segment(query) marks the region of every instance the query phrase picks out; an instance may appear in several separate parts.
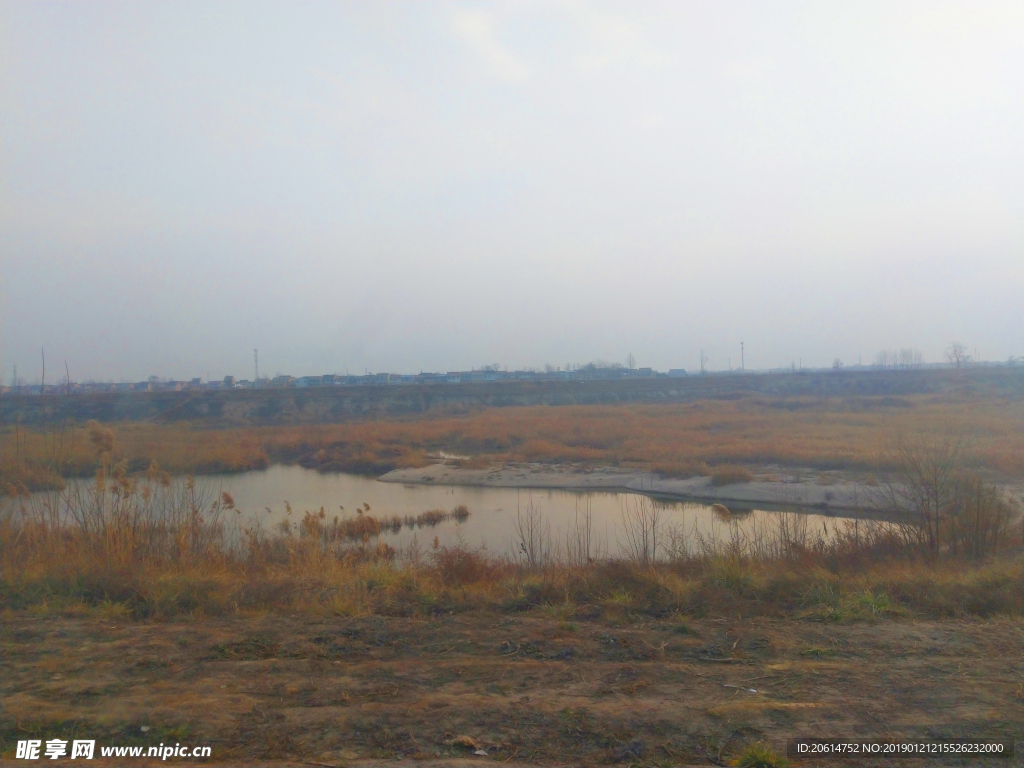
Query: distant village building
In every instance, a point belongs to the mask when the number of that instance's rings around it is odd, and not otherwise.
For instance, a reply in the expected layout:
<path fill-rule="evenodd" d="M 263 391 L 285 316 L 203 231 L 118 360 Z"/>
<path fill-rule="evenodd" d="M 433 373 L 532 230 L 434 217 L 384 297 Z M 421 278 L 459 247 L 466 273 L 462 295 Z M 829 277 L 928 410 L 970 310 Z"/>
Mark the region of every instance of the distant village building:
<path fill-rule="evenodd" d="M 284 375 L 250 381 L 237 379 L 233 376 L 224 376 L 222 380 L 204 382 L 199 376 L 188 381 L 178 380 L 164 381 L 153 375 L 145 381 L 133 383 L 69 383 L 46 386 L 46 392 L 60 394 L 103 392 L 210 390 L 250 388 L 261 388 L 408 385 L 447 385 L 473 383 L 482 384 L 506 381 L 531 381 L 542 382 L 565 381 L 617 380 L 648 377 L 687 377 L 687 370 L 680 368 L 669 369 L 667 373 L 648 367 L 632 369 L 616 364 L 592 363 L 573 369 L 525 370 L 503 371 L 494 366 L 472 371 L 422 372 L 417 374 L 379 373 L 360 375 L 327 374 L 296 377 Z M 37 384 L 18 388 L 4 387 L 0 394 L 40 394 L 41 387 Z M 1020 360 L 1011 358 L 1007 365 L 1021 364 Z"/>

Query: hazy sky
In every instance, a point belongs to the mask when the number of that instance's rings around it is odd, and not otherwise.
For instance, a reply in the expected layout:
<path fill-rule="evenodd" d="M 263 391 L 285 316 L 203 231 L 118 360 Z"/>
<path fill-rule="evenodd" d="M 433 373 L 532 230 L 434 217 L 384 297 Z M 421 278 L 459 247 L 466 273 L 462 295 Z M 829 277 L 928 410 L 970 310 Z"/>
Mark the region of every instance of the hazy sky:
<path fill-rule="evenodd" d="M 66 359 L 73 380 L 252 376 L 252 347 L 259 347 L 261 374 L 451 370 L 497 362 L 511 367 L 636 358 L 640 366 L 697 368 L 701 347 L 715 369 L 738 365 L 742 340 L 748 367 L 870 361 L 880 348 L 916 346 L 933 362 L 953 338 L 990 360 L 1024 353 L 1024 3 L 963 2 L 581 3 L 545 1 L 497 3 L 70 3 L 2 2 L 0 17 L 0 375 L 38 381 L 42 346 L 51 381 Z"/>

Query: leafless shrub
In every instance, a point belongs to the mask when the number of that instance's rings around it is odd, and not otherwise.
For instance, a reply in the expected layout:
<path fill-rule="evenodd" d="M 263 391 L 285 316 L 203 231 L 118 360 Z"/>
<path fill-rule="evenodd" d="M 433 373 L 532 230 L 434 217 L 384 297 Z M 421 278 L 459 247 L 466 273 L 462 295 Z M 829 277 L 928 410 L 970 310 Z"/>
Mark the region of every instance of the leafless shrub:
<path fill-rule="evenodd" d="M 516 515 L 513 524 L 514 535 L 513 546 L 517 558 L 528 567 L 532 569 L 545 564 L 550 559 L 551 551 L 551 535 L 550 524 L 546 521 L 539 505 L 534 505 L 531 497 L 524 509 L 517 508 Z"/>
<path fill-rule="evenodd" d="M 437 546 L 430 554 L 430 559 L 442 583 L 449 586 L 456 586 L 478 582 L 492 578 L 497 571 L 497 565 L 491 560 L 483 549 L 471 549 L 460 539 L 452 546 Z"/>
<path fill-rule="evenodd" d="M 719 486 L 740 483 L 752 482 L 754 478 L 751 472 L 742 466 L 732 465 L 721 465 L 713 469 L 711 476 L 712 485 Z"/>
<path fill-rule="evenodd" d="M 897 469 L 878 488 L 878 504 L 896 519 L 898 530 L 906 544 L 933 558 L 943 554 L 962 555 L 977 558 L 998 551 L 1019 511 L 997 488 L 984 480 L 971 466 L 968 441 L 963 427 L 945 431 L 937 436 L 914 434 L 898 429 L 891 440 L 890 460 Z"/>
<path fill-rule="evenodd" d="M 665 524 L 662 506 L 642 495 L 627 500 L 620 510 L 622 531 L 620 546 L 627 558 L 638 565 L 647 566 L 657 562 L 659 548 L 663 543 Z"/>
<path fill-rule="evenodd" d="M 579 568 L 585 568 L 593 562 L 593 519 L 591 507 L 591 501 L 588 496 L 582 509 L 577 498 L 574 520 L 567 530 L 565 536 L 565 554 L 566 562 L 571 566 Z"/>

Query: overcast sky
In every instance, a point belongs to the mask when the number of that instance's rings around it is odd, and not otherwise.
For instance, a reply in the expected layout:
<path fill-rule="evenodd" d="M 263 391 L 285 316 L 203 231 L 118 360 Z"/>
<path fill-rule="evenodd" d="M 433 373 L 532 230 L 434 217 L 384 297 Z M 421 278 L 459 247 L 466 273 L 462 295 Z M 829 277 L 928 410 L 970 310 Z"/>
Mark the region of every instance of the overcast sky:
<path fill-rule="evenodd" d="M 1024 354 L 1024 8 L 1023 2 L 579 3 L 543 1 L 515 3 L 0 3 L 0 375 L 38 381 L 43 346 L 50 380 L 66 359 L 73 380 L 253 376 L 252 348 L 259 347 L 261 374 L 465 369 L 497 362 L 510 368 L 635 358 L 640 366 L 697 368 L 702 347 L 712 368 L 738 367 L 742 340 L 748 367 L 870 362 L 879 349 L 914 345 L 935 362 L 954 338 L 986 360 Z"/>

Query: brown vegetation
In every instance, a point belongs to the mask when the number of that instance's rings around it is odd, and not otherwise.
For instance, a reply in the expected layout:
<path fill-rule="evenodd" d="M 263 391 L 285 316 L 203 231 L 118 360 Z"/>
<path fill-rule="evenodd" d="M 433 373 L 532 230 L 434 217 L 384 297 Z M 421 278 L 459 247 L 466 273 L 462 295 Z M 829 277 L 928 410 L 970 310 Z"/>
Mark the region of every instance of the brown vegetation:
<path fill-rule="evenodd" d="M 1019 402 L 992 397 L 956 398 L 950 396 L 922 395 L 898 399 L 859 397 L 851 400 L 771 399 L 760 396 L 729 400 L 707 400 L 682 404 L 495 408 L 459 417 L 244 429 L 213 429 L 195 425 L 132 424 L 119 427 L 112 455 L 132 472 L 144 471 L 153 461 L 170 473 L 236 471 L 266 467 L 269 461 L 294 462 L 324 471 L 344 471 L 378 475 L 396 468 L 422 466 L 435 461 L 427 454 L 441 450 L 473 457 L 461 462 L 476 466 L 505 461 L 563 462 L 644 467 L 669 476 L 709 475 L 722 465 L 783 465 L 880 472 L 893 467 L 884 436 L 895 421 L 903 424 L 907 430 L 939 435 L 956 425 L 968 424 L 976 467 L 1014 478 L 1024 472 L 1024 415 Z M 54 487 L 62 475 L 91 475 L 99 467 L 85 427 L 45 431 L 10 429 L 0 435 L 0 482 L 21 481 L 31 488 Z"/>
<path fill-rule="evenodd" d="M 894 516 L 906 541 L 933 558 L 943 553 L 978 557 L 990 552 L 1005 539 L 1018 514 L 1018 510 L 998 489 L 986 482 L 969 463 L 970 442 L 961 430 L 938 435 L 919 435 L 898 431 L 893 437 L 889 458 L 897 469 L 881 487 L 881 502 Z"/>
<path fill-rule="evenodd" d="M 397 533 L 404 527 L 411 529 L 434 527 L 448 520 L 463 522 L 471 515 L 466 505 L 459 505 L 450 511 L 438 509 L 428 510 L 418 515 L 407 515 L 403 517 L 396 515 L 378 517 L 368 514 L 370 508 L 368 504 L 362 509 L 357 509 L 354 517 L 335 515 L 329 522 L 323 506 L 317 513 L 306 511 L 302 520 L 298 525 L 302 535 L 329 542 L 342 541 L 361 542 L 365 543 L 377 538 L 385 532 Z M 286 534 L 291 532 L 292 525 L 286 521 L 281 524 L 280 531 Z M 291 514 L 291 506 L 286 502 L 286 511 Z"/>
<path fill-rule="evenodd" d="M 95 427 L 90 438 L 101 465 L 94 483 L 6 500 L 0 518 L 0 561 L 3 597 L 8 608 L 51 606 L 61 611 L 91 610 L 101 605 L 136 616 L 232 612 L 243 608 L 341 613 L 377 612 L 405 614 L 476 608 L 523 611 L 555 600 L 650 613 L 705 613 L 713 604 L 740 613 L 816 616 L 831 619 L 907 611 L 935 615 L 1021 613 L 1021 564 L 1018 558 L 1022 533 L 1015 510 L 981 481 L 963 486 L 971 503 L 980 496 L 1000 506 L 979 516 L 975 507 L 941 506 L 934 510 L 943 539 L 930 539 L 935 521 L 913 508 L 893 523 L 850 522 L 825 533 L 810 530 L 804 516 L 781 512 L 762 525 L 743 530 L 724 513 L 725 533 L 709 535 L 665 525 L 657 505 L 642 497 L 622 513 L 623 560 L 597 559 L 591 551 L 590 517 L 585 509 L 564 541 L 554 541 L 540 511 L 530 507 L 518 517 L 518 557 L 503 558 L 464 546 L 435 546 L 425 558 L 417 547 L 401 554 L 377 539 L 383 530 L 436 525 L 446 519 L 464 520 L 470 513 L 464 506 L 406 517 L 371 515 L 367 504 L 353 515 L 329 520 L 323 510 L 269 532 L 237 510 L 230 495 L 206 496 L 191 478 L 176 482 L 154 465 L 142 476 L 131 476 L 111 455 L 111 435 Z M 911 473 L 916 465 L 905 463 L 903 473 Z M 955 526 L 965 509 L 971 516 Z"/>
<path fill-rule="evenodd" d="M 721 536 L 666 526 L 653 502 L 642 498 L 623 512 L 624 557 L 596 557 L 591 548 L 590 516 L 583 508 L 564 540 L 554 541 L 540 511 L 530 506 L 518 516 L 519 554 L 507 558 L 459 543 L 398 551 L 377 540 L 382 529 L 466 519 L 464 506 L 399 519 L 367 507 L 329 522 L 323 510 L 268 532 L 241 514 L 229 494 L 208 495 L 190 478 L 176 480 L 155 465 L 133 475 L 109 431 L 94 424 L 86 438 L 98 468 L 94 482 L 0 502 L 0 597 L 8 671 L 1 680 L 0 755 L 9 757 L 16 739 L 83 733 L 108 743 L 213 742 L 219 757 L 247 761 L 285 759 L 334 765 L 362 759 L 488 757 L 504 761 L 644 764 L 749 761 L 775 755 L 794 730 L 820 727 L 824 717 L 836 733 L 909 738 L 955 721 L 969 723 L 973 734 L 1012 739 L 1017 678 L 1005 660 L 1017 649 L 1024 602 L 1021 527 L 1012 510 L 945 442 L 908 443 L 888 456 L 908 502 L 896 522 L 840 524 L 826 535 L 810 530 L 805 516 L 779 513 L 760 527 L 740 528 L 723 509 Z M 923 508 L 939 486 L 942 504 Z"/>
<path fill-rule="evenodd" d="M 742 536 L 735 525 L 717 541 L 663 528 L 650 508 L 639 508 L 623 522 L 636 533 L 626 560 L 584 559 L 584 533 L 565 557 L 542 544 L 534 563 L 499 557 L 461 544 L 397 551 L 364 535 L 381 523 L 363 510 L 364 539 L 356 544 L 331 536 L 320 515 L 307 514 L 300 525 L 269 532 L 242 523 L 230 497 L 205 498 L 194 482 L 175 483 L 157 471 L 138 481 L 107 464 L 95 489 L 78 496 L 48 494 L 59 505 L 7 506 L 0 521 L 0 602 L 9 673 L 0 682 L 5 708 L 0 724 L 0 754 L 9 758 L 15 739 L 83 732 L 110 745 L 163 741 L 215 743 L 215 756 L 244 761 L 299 759 L 332 765 L 370 758 L 453 758 L 481 751 L 495 759 L 546 764 L 571 758 L 635 765 L 735 759 L 781 747 L 794 728 L 820 727 L 823 713 L 836 733 L 911 737 L 956 718 L 989 737 L 1012 738 L 1004 712 L 1014 705 L 1016 678 L 1005 662 L 1018 646 L 1024 586 L 1019 527 L 1005 534 L 997 551 L 977 560 L 945 550 L 939 558 L 923 558 L 897 525 L 844 528 L 828 539 L 812 534 L 798 517 L 780 515 L 774 527 Z M 899 714 L 879 721 L 879 705 Z M 665 717 L 664 701 L 678 702 Z"/>
<path fill-rule="evenodd" d="M 62 478 L 90 476 L 101 468 L 101 460 L 95 449 L 98 439 L 109 439 L 108 452 L 114 463 L 122 463 L 126 474 L 145 473 L 154 463 L 171 474 L 204 474 L 264 469 L 271 463 L 258 435 L 251 430 L 218 430 L 180 425 L 170 428 L 152 424 L 126 424 L 117 426 L 115 439 L 113 430 L 93 422 L 79 426 L 65 423 L 38 430 L 15 427 L 0 431 L 0 492 L 9 492 L 24 488 L 35 490 L 63 487 Z"/>
<path fill-rule="evenodd" d="M 702 618 L 621 613 L 610 620 L 595 616 L 590 606 L 556 604 L 564 618 L 544 611 L 512 615 L 445 613 L 430 617 L 255 614 L 127 623 L 112 607 L 101 618 L 8 614 L 0 626 L 6 673 L 0 677 L 0 755 L 13 763 L 17 739 L 97 739 L 99 745 L 211 744 L 215 765 L 370 766 L 571 765 L 675 766 L 736 764 L 756 754 L 782 753 L 792 735 L 906 739 L 954 735 L 1009 740 L 1018 739 L 1020 620 L 1013 618 L 817 623 L 768 618 L 740 619 L 722 612 Z M 845 757 L 841 760 L 800 760 L 800 767 L 881 765 Z"/>
<path fill-rule="evenodd" d="M 711 480 L 713 485 L 718 486 L 741 483 L 745 483 L 753 481 L 754 477 L 750 471 L 744 467 L 733 465 L 723 465 L 715 467 L 711 474 Z"/>

